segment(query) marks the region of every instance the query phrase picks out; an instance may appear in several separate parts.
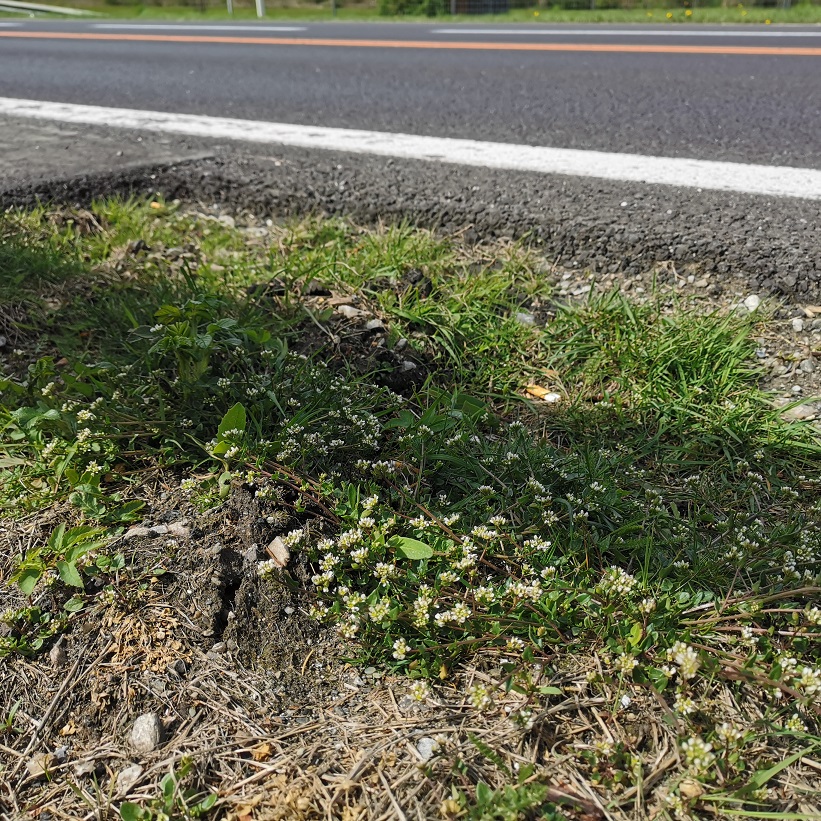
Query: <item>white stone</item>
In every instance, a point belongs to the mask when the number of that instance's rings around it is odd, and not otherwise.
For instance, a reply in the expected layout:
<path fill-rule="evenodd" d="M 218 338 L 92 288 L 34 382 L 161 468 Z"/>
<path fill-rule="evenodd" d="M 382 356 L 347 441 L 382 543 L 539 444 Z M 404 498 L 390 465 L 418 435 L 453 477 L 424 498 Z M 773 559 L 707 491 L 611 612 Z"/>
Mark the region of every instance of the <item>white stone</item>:
<path fill-rule="evenodd" d="M 143 772 L 143 767 L 138 764 L 132 764 L 121 771 L 117 776 L 116 784 L 118 793 L 123 794 L 127 794 L 139 779 Z"/>
<path fill-rule="evenodd" d="M 344 304 L 336 307 L 336 312 L 348 319 L 354 319 L 366 316 L 368 312 L 358 309 L 351 305 Z"/>
<path fill-rule="evenodd" d="M 751 312 L 755 311 L 759 307 L 761 303 L 761 298 L 757 295 L 754 294 L 749 296 L 745 299 L 743 303 L 746 308 Z"/>
<path fill-rule="evenodd" d="M 439 743 L 434 739 L 430 737 L 421 737 L 417 743 L 416 748 L 420 756 L 424 761 L 428 761 L 437 753 L 440 748 Z"/>
<path fill-rule="evenodd" d="M 792 329 L 796 332 L 800 332 L 804 330 L 804 322 L 802 318 L 792 318 Z"/>
<path fill-rule="evenodd" d="M 154 751 L 161 743 L 163 736 L 163 728 L 159 716 L 155 713 L 147 713 L 138 717 L 135 722 L 130 735 L 130 741 L 132 746 L 138 751 L 144 753 L 149 753 Z"/>

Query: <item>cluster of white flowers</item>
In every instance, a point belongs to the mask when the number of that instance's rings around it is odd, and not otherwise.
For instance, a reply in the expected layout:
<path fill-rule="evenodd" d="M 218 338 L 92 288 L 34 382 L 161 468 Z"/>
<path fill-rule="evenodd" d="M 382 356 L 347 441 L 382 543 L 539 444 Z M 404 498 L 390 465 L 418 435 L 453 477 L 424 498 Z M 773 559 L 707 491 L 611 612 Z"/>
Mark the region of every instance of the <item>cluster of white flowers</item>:
<path fill-rule="evenodd" d="M 430 689 L 426 682 L 422 681 L 416 681 L 410 686 L 409 693 L 410 697 L 416 702 L 423 703 L 429 699 L 431 695 Z"/>
<path fill-rule="evenodd" d="M 433 603 L 433 592 L 428 585 L 421 585 L 418 591 L 418 595 L 413 604 L 412 611 L 413 609 L 412 623 L 418 629 L 423 629 L 428 625 L 430 617 L 430 609 Z"/>
<path fill-rule="evenodd" d="M 537 551 L 547 551 L 552 545 L 552 541 L 544 539 L 538 536 L 536 536 L 524 541 L 524 547 L 530 550 Z"/>
<path fill-rule="evenodd" d="M 482 684 L 475 684 L 469 688 L 467 695 L 469 702 L 474 708 L 480 711 L 484 711 L 493 706 L 493 700 L 491 692 L 488 687 Z"/>
<path fill-rule="evenodd" d="M 806 733 L 808 729 L 806 725 L 797 713 L 794 713 L 784 724 L 784 728 L 790 732 L 799 733 Z"/>
<path fill-rule="evenodd" d="M 463 624 L 471 616 L 471 609 L 463 602 L 458 602 L 449 610 L 445 610 L 440 612 L 435 615 L 434 620 L 440 628 L 449 623 L 453 623 L 459 625 Z"/>
<path fill-rule="evenodd" d="M 506 595 L 511 596 L 515 599 L 521 599 L 535 602 L 540 600 L 544 592 L 539 578 L 526 581 L 522 580 L 509 581 L 504 591 Z"/>
<path fill-rule="evenodd" d="M 338 623 L 336 627 L 337 632 L 343 639 L 352 640 L 358 632 L 360 624 L 358 618 L 354 615 L 350 615 Z"/>
<path fill-rule="evenodd" d="M 629 596 L 638 584 L 636 578 L 619 567 L 612 566 L 605 571 L 601 580 L 596 588 L 597 592 L 610 598 L 623 597 Z"/>
<path fill-rule="evenodd" d="M 639 603 L 638 608 L 640 613 L 645 616 L 648 616 L 656 610 L 657 604 L 655 598 L 649 597 L 650 598 L 645 598 Z"/>
<path fill-rule="evenodd" d="M 693 698 L 680 691 L 677 692 L 673 707 L 674 711 L 678 714 L 684 716 L 691 715 L 697 711 L 697 706 Z"/>
<path fill-rule="evenodd" d="M 821 608 L 817 607 L 808 608 L 804 612 L 804 617 L 809 624 L 815 626 L 821 626 Z"/>
<path fill-rule="evenodd" d="M 313 575 L 311 581 L 319 592 L 324 593 L 328 593 L 332 584 L 335 580 L 335 575 L 333 570 L 326 570 L 319 574 Z"/>
<path fill-rule="evenodd" d="M 61 440 L 57 439 L 53 439 L 45 445 L 42 451 L 42 456 L 47 459 L 54 451 L 61 442 Z"/>
<path fill-rule="evenodd" d="M 795 687 L 811 700 L 815 700 L 817 696 L 821 695 L 821 668 L 815 668 L 807 666 L 803 666 L 794 680 Z"/>
<path fill-rule="evenodd" d="M 257 564 L 257 572 L 259 576 L 263 578 L 269 576 L 279 569 L 280 565 L 272 559 L 260 562 Z"/>
<path fill-rule="evenodd" d="M 395 641 L 393 645 L 393 657 L 398 660 L 404 660 L 411 648 L 405 639 L 401 637 Z"/>
<path fill-rule="evenodd" d="M 384 562 L 377 562 L 374 568 L 374 574 L 381 583 L 386 583 L 397 575 L 398 571 L 395 565 Z"/>
<path fill-rule="evenodd" d="M 704 773 L 712 766 L 715 761 L 715 756 L 712 750 L 712 745 L 697 736 L 686 739 L 681 745 L 681 749 L 685 759 L 686 765 L 698 774 Z"/>
<path fill-rule="evenodd" d="M 456 569 L 464 572 L 473 570 L 475 568 L 477 560 L 477 554 L 469 550 L 464 550 L 463 554 L 460 559 L 455 560 L 454 565 Z"/>
<path fill-rule="evenodd" d="M 304 529 L 299 529 L 292 531 L 281 538 L 286 547 L 293 549 L 302 543 L 305 537 Z"/>
<path fill-rule="evenodd" d="M 389 597 L 382 597 L 382 598 L 368 607 L 368 615 L 371 621 L 378 623 L 385 621 L 388 617 L 392 602 Z"/>
<path fill-rule="evenodd" d="M 348 550 L 361 542 L 364 536 L 363 531 L 359 528 L 353 528 L 342 533 L 337 539 L 340 550 Z"/>
<path fill-rule="evenodd" d="M 627 653 L 620 653 L 614 660 L 613 665 L 616 672 L 623 676 L 627 677 L 631 676 L 638 663 L 638 661 L 634 655 Z"/>
<path fill-rule="evenodd" d="M 682 641 L 677 641 L 667 652 L 667 659 L 677 666 L 679 675 L 686 680 L 694 678 L 700 666 L 700 659 L 696 650 Z"/>
<path fill-rule="evenodd" d="M 717 726 L 715 730 L 717 738 L 726 746 L 731 746 L 741 741 L 744 737 L 745 733 L 741 728 L 734 724 L 728 722 L 724 722 Z"/>

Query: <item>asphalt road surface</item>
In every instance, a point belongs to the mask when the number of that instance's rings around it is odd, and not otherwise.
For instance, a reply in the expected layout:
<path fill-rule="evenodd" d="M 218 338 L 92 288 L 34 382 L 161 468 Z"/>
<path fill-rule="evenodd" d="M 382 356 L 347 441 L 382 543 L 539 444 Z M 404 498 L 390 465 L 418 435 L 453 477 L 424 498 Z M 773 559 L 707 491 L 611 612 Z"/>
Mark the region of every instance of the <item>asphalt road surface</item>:
<path fill-rule="evenodd" d="M 666 28 L 590 26 L 449 26 L 398 24 L 215 25 L 109 22 L 10 21 L 0 24 L 0 96 L 238 118 L 649 155 L 821 168 L 821 27 Z"/>
<path fill-rule="evenodd" d="M 54 199 L 86 204 L 97 196 L 158 193 L 259 215 L 346 214 L 367 222 L 401 219 L 460 232 L 469 239 L 524 237 L 541 244 L 544 257 L 570 271 L 585 271 L 644 288 L 659 263 L 706 288 L 705 293 L 772 294 L 807 305 L 821 302 L 821 27 L 670 28 L 373 24 L 238 25 L 0 20 L 0 207 Z M 705 162 L 728 161 L 741 183 L 761 177 L 798 180 L 805 194 L 763 195 L 765 188 L 695 183 L 687 170 Z M 608 153 L 579 155 L 604 171 L 585 174 L 516 164 L 518 155 L 562 153 L 561 148 Z M 444 155 L 369 150 L 388 133 L 437 139 Z M 482 141 L 484 154 L 506 154 L 506 166 L 460 165 L 456 140 Z M 251 120 L 248 131 L 302 130 L 299 139 L 248 141 L 243 125 L 224 118 Z M 319 151 L 311 142 L 318 126 L 346 129 L 344 139 Z M 643 169 L 652 165 L 675 166 L 675 182 L 649 184 Z M 208 120 L 182 131 L 151 112 Z M 638 176 L 605 174 L 611 158 L 614 165 L 639 167 Z M 354 128 L 370 132 L 356 137 L 366 150 L 343 149 Z M 128 124 L 137 109 L 142 125 Z"/>

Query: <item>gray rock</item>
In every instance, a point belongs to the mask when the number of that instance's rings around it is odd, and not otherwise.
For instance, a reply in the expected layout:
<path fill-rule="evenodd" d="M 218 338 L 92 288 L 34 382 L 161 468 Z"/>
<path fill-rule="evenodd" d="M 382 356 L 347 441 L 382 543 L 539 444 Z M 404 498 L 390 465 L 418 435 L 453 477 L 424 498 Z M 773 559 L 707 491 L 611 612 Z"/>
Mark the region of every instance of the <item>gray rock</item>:
<path fill-rule="evenodd" d="M 814 361 L 810 358 L 802 359 L 799 365 L 800 370 L 806 373 L 813 373 L 816 369 Z"/>
<path fill-rule="evenodd" d="M 159 746 L 163 739 L 163 727 L 158 715 L 152 712 L 141 715 L 136 720 L 133 726 L 130 736 L 130 743 L 138 752 L 147 753 L 153 752 Z"/>
<path fill-rule="evenodd" d="M 336 307 L 336 312 L 348 319 L 354 319 L 366 316 L 368 312 L 358 309 L 351 305 L 344 304 Z"/>
<path fill-rule="evenodd" d="M 757 310 L 761 303 L 761 299 L 758 295 L 752 294 L 743 301 L 743 305 L 751 312 Z"/>
<path fill-rule="evenodd" d="M 786 409 L 781 414 L 784 419 L 788 421 L 808 421 L 814 419 L 817 414 L 816 408 L 809 404 L 802 404 Z"/>
<path fill-rule="evenodd" d="M 804 330 L 804 322 L 802 318 L 794 318 L 791 323 L 793 331 L 800 332 Z"/>
<path fill-rule="evenodd" d="M 535 318 L 533 314 L 528 312 L 518 312 L 515 314 L 515 318 L 518 323 L 527 326 L 531 326 L 535 325 Z"/>
<path fill-rule="evenodd" d="M 439 743 L 433 738 L 425 736 L 421 738 L 417 741 L 416 748 L 420 756 L 424 761 L 428 761 L 439 751 L 440 747 Z"/>
<path fill-rule="evenodd" d="M 67 654 L 60 641 L 50 649 L 49 656 L 50 660 L 54 668 L 59 668 L 65 665 L 67 658 Z"/>
<path fill-rule="evenodd" d="M 143 772 L 143 767 L 138 764 L 132 764 L 118 773 L 116 783 L 118 793 L 123 794 L 127 794 L 138 781 Z"/>

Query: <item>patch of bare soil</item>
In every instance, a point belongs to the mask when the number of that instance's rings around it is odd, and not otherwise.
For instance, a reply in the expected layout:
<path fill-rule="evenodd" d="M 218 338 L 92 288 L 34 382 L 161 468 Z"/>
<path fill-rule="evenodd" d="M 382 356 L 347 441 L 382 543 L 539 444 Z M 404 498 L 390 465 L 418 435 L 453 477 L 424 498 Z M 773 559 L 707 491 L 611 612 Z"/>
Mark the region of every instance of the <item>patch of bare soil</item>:
<path fill-rule="evenodd" d="M 511 771 L 529 764 L 539 767 L 547 750 L 598 726 L 603 697 L 590 698 L 572 686 L 565 697 L 525 729 L 506 717 L 515 707 L 515 693 L 507 710 L 487 716 L 465 703 L 465 686 L 491 679 L 476 671 L 469 681 L 444 681 L 436 698 L 414 699 L 409 683 L 372 668 L 352 668 L 335 634 L 307 617 L 304 558 L 295 554 L 286 569 L 261 579 L 255 570 L 269 540 L 288 526 L 289 516 L 264 509 L 247 488 L 238 486 L 221 506 L 201 514 L 178 494 L 174 477 L 155 475 L 147 495 L 151 513 L 108 547 L 127 558 L 116 597 L 99 596 L 49 652 L 30 659 L 8 657 L 1 672 L 4 714 L 14 706 L 14 720 L 2 732 L 0 814 L 3 819 L 115 818 L 122 801 L 149 802 L 160 794 L 160 779 L 188 759 L 194 763 L 184 785 L 220 796 L 213 816 L 233 819 L 422 818 L 458 815 L 450 787 L 499 778 L 498 767 L 484 754 L 482 744 L 500 751 Z M 551 765 L 548 798 L 565 803 L 573 818 L 609 818 L 598 798 L 572 766 Z M 57 520 L 55 511 L 3 531 L 3 576 L 8 574 L 11 555 L 46 536 Z M 651 744 L 639 702 L 628 713 L 603 719 L 615 731 Z M 146 745 L 132 736 L 140 716 L 157 717 L 156 743 Z M 661 772 L 676 740 L 671 737 L 651 739 Z M 47 611 L 60 607 L 45 594 L 37 604 Z M 562 676 L 569 685 L 578 674 Z"/>

